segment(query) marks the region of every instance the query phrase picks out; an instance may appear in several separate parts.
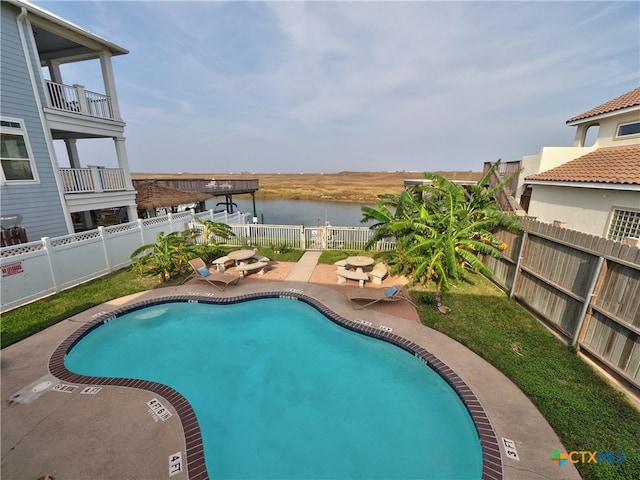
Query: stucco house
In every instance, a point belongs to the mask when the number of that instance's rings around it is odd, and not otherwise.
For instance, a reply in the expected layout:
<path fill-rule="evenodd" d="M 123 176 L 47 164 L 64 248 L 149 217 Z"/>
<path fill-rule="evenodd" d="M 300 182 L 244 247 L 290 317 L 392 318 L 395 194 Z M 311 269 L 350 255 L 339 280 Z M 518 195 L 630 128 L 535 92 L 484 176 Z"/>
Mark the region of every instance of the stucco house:
<path fill-rule="evenodd" d="M 567 120 L 566 124 L 577 128 L 573 147 L 543 147 L 538 155 L 524 157 L 519 165 L 524 169 L 520 175 L 515 196 L 528 214 L 545 223 L 553 223 L 570 229 L 636 245 L 640 240 L 640 87 Z M 588 139 L 594 139 L 592 145 L 587 146 Z"/>
<path fill-rule="evenodd" d="M 127 54 L 127 50 L 29 2 L 17 0 L 1 0 L 0 31 L 0 104 L 1 138 L 0 201 L 3 229 L 17 223 L 26 230 L 29 241 L 58 236 L 93 228 L 99 225 L 113 223 L 113 218 L 131 221 L 137 220 L 136 192 L 132 185 L 124 137 L 125 122 L 121 118 L 111 60 L 115 56 Z M 82 65 L 103 81 L 104 93 L 91 92 L 78 83 L 66 85 L 61 75 L 65 65 L 76 62 L 88 62 Z M 96 139 L 112 139 L 112 166 L 92 166 L 92 158 L 80 158 L 78 141 L 90 142 Z M 56 151 L 67 151 L 67 158 L 63 158 Z M 55 142 L 60 142 L 60 148 L 55 148 Z"/>

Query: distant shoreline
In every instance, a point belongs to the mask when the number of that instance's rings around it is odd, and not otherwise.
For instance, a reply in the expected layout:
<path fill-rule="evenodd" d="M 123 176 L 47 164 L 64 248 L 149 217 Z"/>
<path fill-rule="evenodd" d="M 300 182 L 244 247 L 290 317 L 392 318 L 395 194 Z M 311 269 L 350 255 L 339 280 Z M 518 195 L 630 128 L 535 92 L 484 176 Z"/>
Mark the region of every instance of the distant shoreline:
<path fill-rule="evenodd" d="M 209 179 L 234 179 L 239 180 L 258 179 L 260 188 L 256 195 L 256 199 L 280 199 L 328 201 L 363 203 L 376 203 L 379 194 L 400 193 L 404 188 L 404 180 L 412 180 L 425 178 L 422 172 L 342 172 L 323 174 L 318 173 L 292 174 L 257 174 L 241 173 L 237 174 L 221 173 L 178 173 L 172 174 L 160 173 L 132 173 L 132 180 L 158 180 L 174 178 Z M 439 172 L 433 172 L 451 179 L 478 181 L 482 176 L 481 172 Z"/>

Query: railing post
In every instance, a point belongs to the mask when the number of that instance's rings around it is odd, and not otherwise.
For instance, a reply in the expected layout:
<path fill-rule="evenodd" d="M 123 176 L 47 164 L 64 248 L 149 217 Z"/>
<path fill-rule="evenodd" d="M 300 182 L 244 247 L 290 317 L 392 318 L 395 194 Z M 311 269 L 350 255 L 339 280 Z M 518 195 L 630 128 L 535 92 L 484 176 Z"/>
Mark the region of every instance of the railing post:
<path fill-rule="evenodd" d="M 300 226 L 300 239 L 301 249 L 306 250 L 305 231 L 304 226 Z"/>
<path fill-rule="evenodd" d="M 97 193 L 100 193 L 104 191 L 104 186 L 103 188 L 102 182 L 99 171 L 97 166 L 91 166 L 89 167 L 93 186 L 93 191 Z"/>
<path fill-rule="evenodd" d="M 76 89 L 79 104 L 80 112 L 84 114 L 90 114 L 86 98 L 85 89 L 84 85 L 73 84 L 73 88 Z"/>

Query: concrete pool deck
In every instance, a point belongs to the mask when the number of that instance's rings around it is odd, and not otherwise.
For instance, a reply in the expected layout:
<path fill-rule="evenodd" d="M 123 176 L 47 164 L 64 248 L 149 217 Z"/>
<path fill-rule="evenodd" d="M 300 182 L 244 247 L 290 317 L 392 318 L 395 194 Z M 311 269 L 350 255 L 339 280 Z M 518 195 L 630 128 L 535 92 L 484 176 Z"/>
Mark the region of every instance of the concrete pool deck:
<path fill-rule="evenodd" d="M 520 460 L 511 459 L 501 445 L 504 479 L 580 479 L 574 466 L 567 461 L 562 467 L 549 459 L 555 449 L 565 451 L 556 434 L 526 396 L 499 371 L 458 343 L 416 321 L 417 313 L 407 302 L 395 302 L 372 309 L 354 310 L 335 280 L 334 266 L 315 266 L 307 281 L 287 281 L 295 265 L 278 264 L 263 276 L 252 275 L 222 293 L 203 282 L 192 281 L 182 286 L 161 288 L 122 298 L 91 308 L 3 350 L 1 358 L 2 390 L 2 458 L 1 469 L 3 478 L 35 480 L 46 473 L 60 479 L 186 479 L 198 472 L 185 472 L 185 433 L 174 408 L 161 397 L 144 390 L 132 388 L 104 386 L 97 392 L 78 384 L 73 391 L 45 389 L 29 403 L 11 402 L 11 397 L 28 386 L 49 380 L 56 386 L 56 379 L 47 377 L 49 358 L 58 345 L 81 326 L 100 314 L 152 299 L 179 295 L 194 294 L 222 297 L 237 296 L 258 292 L 297 290 L 322 302 L 333 311 L 348 319 L 365 319 L 377 327 L 383 325 L 432 353 L 457 373 L 475 393 L 490 420 L 499 443 L 505 438 L 513 442 Z M 163 420 L 159 417 L 157 408 L 147 403 L 156 398 L 173 415 Z M 178 452 L 182 455 L 182 472 L 169 476 L 179 462 L 171 457 Z M 215 465 L 208 465 L 210 476 L 215 479 Z M 464 456 L 464 452 L 451 453 Z"/>

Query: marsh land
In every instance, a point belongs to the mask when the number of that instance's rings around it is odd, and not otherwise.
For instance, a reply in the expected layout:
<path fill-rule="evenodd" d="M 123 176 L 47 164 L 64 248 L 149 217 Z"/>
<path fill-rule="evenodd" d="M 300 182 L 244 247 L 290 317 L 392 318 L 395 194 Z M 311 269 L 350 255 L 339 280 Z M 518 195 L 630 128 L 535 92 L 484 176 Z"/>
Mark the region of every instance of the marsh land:
<path fill-rule="evenodd" d="M 253 179 L 259 179 L 259 190 L 255 197 L 259 199 L 292 199 L 370 203 L 375 203 L 378 195 L 388 193 L 400 193 L 404 187 L 404 180 L 424 179 L 423 172 L 355 172 L 343 171 L 345 172 L 321 174 L 317 173 L 293 174 L 254 174 L 248 173 L 234 174 L 214 173 L 198 174 L 194 173 L 166 174 L 136 173 L 132 174 L 133 180 L 140 179 L 196 178 L 221 180 L 230 179 L 242 180 Z M 455 180 L 479 180 L 483 174 L 476 172 L 447 172 L 440 171 L 433 172 Z"/>

